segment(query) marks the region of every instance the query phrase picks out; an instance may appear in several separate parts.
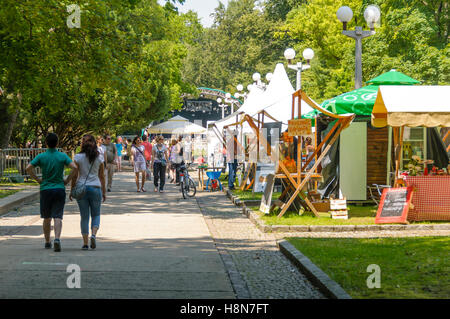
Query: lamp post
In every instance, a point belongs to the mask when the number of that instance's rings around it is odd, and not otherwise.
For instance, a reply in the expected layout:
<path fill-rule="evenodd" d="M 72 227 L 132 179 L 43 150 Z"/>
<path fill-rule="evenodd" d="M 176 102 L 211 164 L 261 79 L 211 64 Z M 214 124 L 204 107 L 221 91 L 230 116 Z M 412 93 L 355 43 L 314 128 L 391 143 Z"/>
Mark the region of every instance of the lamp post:
<path fill-rule="evenodd" d="M 297 78 L 296 89 L 297 91 L 301 89 L 301 72 L 310 68 L 310 61 L 314 56 L 314 52 L 312 49 L 308 48 L 303 51 L 303 57 L 306 61 L 306 65 L 303 61 L 298 62 L 297 64 L 293 64 L 293 59 L 295 58 L 296 54 L 295 50 L 291 48 L 289 48 L 285 50 L 284 55 L 285 57 L 288 61 L 288 68 L 292 69 L 296 71 L 297 71 Z"/>
<path fill-rule="evenodd" d="M 381 15 L 380 10 L 377 6 L 373 5 L 369 5 L 366 9 L 364 13 L 364 17 L 371 31 L 364 31 L 361 26 L 356 26 L 354 30 L 347 30 L 347 23 L 352 20 L 353 15 L 353 11 L 347 6 L 343 6 L 338 9 L 337 13 L 337 17 L 343 24 L 343 29 L 342 34 L 355 39 L 355 89 L 362 88 L 362 39 L 370 36 L 375 34 L 375 25 L 379 20 Z"/>

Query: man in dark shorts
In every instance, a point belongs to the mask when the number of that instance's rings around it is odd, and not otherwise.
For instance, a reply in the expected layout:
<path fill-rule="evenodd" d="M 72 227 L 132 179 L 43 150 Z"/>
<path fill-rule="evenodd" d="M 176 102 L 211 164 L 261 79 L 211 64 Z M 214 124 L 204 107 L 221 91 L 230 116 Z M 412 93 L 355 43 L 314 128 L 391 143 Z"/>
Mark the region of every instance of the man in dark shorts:
<path fill-rule="evenodd" d="M 61 251 L 61 246 L 60 239 L 66 194 L 65 187 L 70 181 L 77 171 L 77 167 L 66 154 L 56 150 L 58 143 L 58 136 L 51 132 L 46 138 L 46 142 L 48 149 L 45 153 L 41 153 L 33 159 L 27 167 L 28 174 L 40 184 L 40 214 L 43 219 L 43 228 L 45 240 L 45 248 L 50 249 L 52 246 L 50 240 L 51 219 L 54 219 L 54 230 L 55 234 L 54 245 L 54 251 L 57 252 Z M 64 181 L 64 169 L 66 165 L 72 169 L 70 175 Z M 42 179 L 36 176 L 35 166 L 42 168 Z"/>

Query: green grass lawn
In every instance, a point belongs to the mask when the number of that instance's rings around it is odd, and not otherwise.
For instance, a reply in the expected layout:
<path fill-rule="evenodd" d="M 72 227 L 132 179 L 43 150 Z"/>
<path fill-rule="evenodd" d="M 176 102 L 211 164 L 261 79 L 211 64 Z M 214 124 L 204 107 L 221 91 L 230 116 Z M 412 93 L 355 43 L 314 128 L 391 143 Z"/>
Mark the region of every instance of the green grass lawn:
<path fill-rule="evenodd" d="M 10 190 L 0 189 L 0 198 L 4 198 L 8 196 L 16 193 L 20 191 L 20 189 L 12 190 Z"/>
<path fill-rule="evenodd" d="M 280 209 L 275 208 L 274 212 L 268 215 L 261 213 L 258 208 L 252 208 L 258 212 L 264 222 L 268 225 L 369 225 L 374 224 L 376 214 L 377 206 L 364 206 L 348 205 L 348 213 L 349 219 L 345 220 L 341 219 L 332 219 L 329 213 L 319 213 L 320 218 L 315 217 L 312 212 L 305 212 L 301 215 L 295 212 L 288 211 L 280 218 L 277 217 Z"/>
<path fill-rule="evenodd" d="M 410 238 L 291 238 L 286 239 L 291 243 L 334 280 L 338 283 L 354 298 L 393 298 L 397 299 L 410 298 L 450 298 L 450 237 L 412 237 Z M 367 284 L 367 279 L 371 274 L 366 268 L 372 264 L 379 265 L 381 270 L 381 288 L 368 289 Z"/>

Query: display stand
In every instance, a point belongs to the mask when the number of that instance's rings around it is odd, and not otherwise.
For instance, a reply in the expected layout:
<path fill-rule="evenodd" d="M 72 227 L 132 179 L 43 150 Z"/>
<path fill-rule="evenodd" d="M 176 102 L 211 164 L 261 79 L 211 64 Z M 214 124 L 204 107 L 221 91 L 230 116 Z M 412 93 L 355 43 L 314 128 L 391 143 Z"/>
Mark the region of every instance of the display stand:
<path fill-rule="evenodd" d="M 286 184 L 285 191 L 276 203 L 282 209 L 277 217 L 282 217 L 289 207 L 301 199 L 305 202 L 307 207 L 313 212 L 316 217 L 320 216 L 307 196 L 301 193 L 307 184 L 313 177 L 321 177 L 321 175 L 316 173 L 316 169 L 327 154 L 343 130 L 350 125 L 356 114 L 347 114 L 337 115 L 324 109 L 312 100 L 301 90 L 293 93 L 292 104 L 292 120 L 295 120 L 295 101 L 298 100 L 298 117 L 301 118 L 301 101 L 304 101 L 313 108 L 330 117 L 337 119 L 335 125 L 314 152 L 306 163 L 305 168 L 313 158 L 316 158 L 315 164 L 307 171 L 302 168 L 301 159 L 302 150 L 301 135 L 297 139 L 297 169 L 295 174 L 289 171 L 280 159 L 275 157 L 275 153 L 271 148 L 264 136 L 261 136 L 259 128 L 255 123 L 254 119 L 246 114 L 240 123 L 241 124 L 246 121 L 256 134 L 258 141 L 263 147 L 273 162 L 282 170 L 282 174 L 276 174 L 276 178 L 282 179 Z M 260 113 L 276 121 L 271 115 L 264 111 Z M 324 151 L 320 150 L 325 146 Z M 298 206 L 293 208 L 299 209 Z"/>

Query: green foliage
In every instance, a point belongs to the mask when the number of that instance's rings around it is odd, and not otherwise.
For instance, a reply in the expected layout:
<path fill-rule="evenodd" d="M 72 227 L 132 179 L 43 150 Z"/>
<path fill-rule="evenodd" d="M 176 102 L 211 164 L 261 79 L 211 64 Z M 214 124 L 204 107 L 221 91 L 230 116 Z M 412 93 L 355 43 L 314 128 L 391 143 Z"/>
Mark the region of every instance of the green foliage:
<path fill-rule="evenodd" d="M 181 15 L 167 6 L 162 8 L 155 0 L 109 0 L 105 1 L 89 0 L 79 3 L 81 10 L 81 28 L 68 28 L 66 21 L 70 14 L 65 10 L 70 1 L 48 0 L 37 0 L 19 1 L 7 0 L 0 9 L 0 82 L 11 99 L 2 98 L 1 111 L 10 114 L 19 111 L 13 135 L 14 144 L 23 145 L 27 139 L 34 139 L 52 130 L 61 136 L 62 147 L 73 149 L 83 134 L 88 133 L 122 130 L 135 130 L 165 116 L 171 109 L 179 107 L 181 93 L 192 91 L 191 87 L 183 82 L 181 76 L 182 61 L 187 53 L 186 45 L 192 41 L 192 35 L 198 34 L 198 22 L 195 15 Z M 19 102 L 18 93 L 22 98 Z"/>
<path fill-rule="evenodd" d="M 269 19 L 268 15 L 255 8 L 253 0 L 231 0 L 226 8 L 221 4 L 216 8 L 214 24 L 211 28 L 206 28 L 194 44 L 189 46 L 188 55 L 184 63 L 183 76 L 184 80 L 197 86 L 209 87 L 231 92 L 236 92 L 236 85 L 240 83 L 244 84 L 252 81 L 251 77 L 254 72 L 258 72 L 263 75 L 274 70 L 274 61 L 282 61 L 284 49 L 287 45 L 287 40 L 274 38 L 275 31 L 281 26 L 281 21 Z"/>
<path fill-rule="evenodd" d="M 212 28 L 205 29 L 197 38 L 194 45 L 189 46 L 188 54 L 184 63 L 183 78 L 192 84 L 220 89 L 234 93 L 237 83 L 248 84 L 252 82 L 251 77 L 254 72 L 265 73 L 272 72 L 278 62 L 286 63 L 283 53 L 286 48 L 293 47 L 299 59 L 304 49 L 310 47 L 315 51 L 315 57 L 311 62 L 312 68 L 302 74 L 302 87 L 317 103 L 354 89 L 355 42 L 342 34 L 342 25 L 336 17 L 336 12 L 340 6 L 346 5 L 352 8 L 354 17 L 347 27 L 352 31 L 356 25 L 367 28 L 363 15 L 366 6 L 373 3 L 381 8 L 381 20 L 376 29 L 376 34 L 363 40 L 363 82 L 392 69 L 396 69 L 420 81 L 425 85 L 450 84 L 450 47 L 448 43 L 449 17 L 449 3 L 445 1 L 395 0 L 312 0 L 308 1 L 286 0 L 271 0 L 261 1 L 265 9 L 263 13 L 255 9 L 251 0 L 234 0 L 229 2 L 228 8 L 220 3 L 215 12 L 215 22 Z M 287 71 L 295 87 L 295 72 Z"/>

